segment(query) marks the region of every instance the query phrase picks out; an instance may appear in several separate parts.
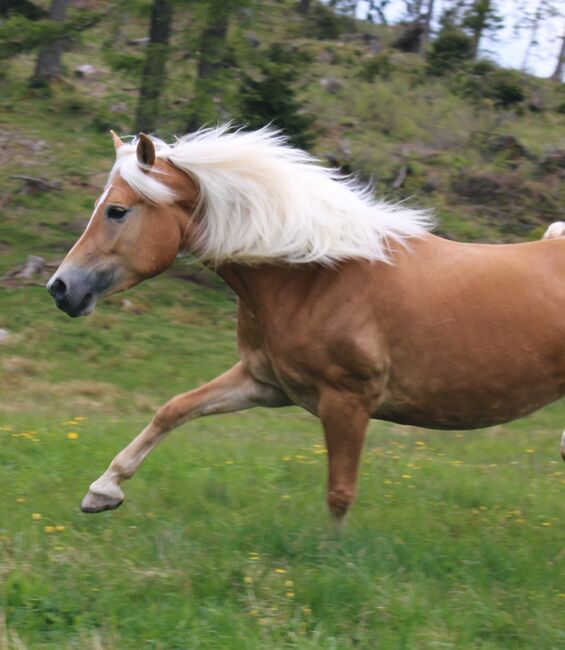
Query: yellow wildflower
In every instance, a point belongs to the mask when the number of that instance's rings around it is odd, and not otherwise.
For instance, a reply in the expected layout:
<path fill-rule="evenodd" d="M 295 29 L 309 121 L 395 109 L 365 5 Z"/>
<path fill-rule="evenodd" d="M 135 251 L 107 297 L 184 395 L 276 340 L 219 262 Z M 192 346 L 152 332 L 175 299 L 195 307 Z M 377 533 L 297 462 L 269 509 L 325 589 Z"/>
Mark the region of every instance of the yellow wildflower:
<path fill-rule="evenodd" d="M 39 521 L 42 519 L 42 515 L 39 513 L 32 513 L 32 519 L 35 521 Z"/>
<path fill-rule="evenodd" d="M 51 534 L 55 532 L 55 527 L 50 525 L 48 525 L 44 527 L 44 530 L 46 534 Z"/>
<path fill-rule="evenodd" d="M 71 431 L 67 433 L 66 437 L 71 440 L 75 440 L 79 438 L 80 437 L 78 433 L 78 432 Z"/>

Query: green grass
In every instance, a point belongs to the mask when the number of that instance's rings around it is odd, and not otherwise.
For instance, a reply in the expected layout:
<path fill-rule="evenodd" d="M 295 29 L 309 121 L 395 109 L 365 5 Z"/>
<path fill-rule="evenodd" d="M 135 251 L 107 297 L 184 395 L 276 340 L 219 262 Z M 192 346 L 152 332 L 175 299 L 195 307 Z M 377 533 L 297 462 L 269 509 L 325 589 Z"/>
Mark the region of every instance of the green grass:
<path fill-rule="evenodd" d="M 126 487 L 127 500 L 119 511 L 93 516 L 82 515 L 77 507 L 86 489 L 112 458 L 144 426 L 157 404 L 216 375 L 235 360 L 233 301 L 224 291 L 200 287 L 172 278 L 160 278 L 128 294 L 145 313 L 124 312 L 119 298 L 103 303 L 91 318 L 72 320 L 54 309 L 44 288 L 0 289 L 0 325 L 13 333 L 0 350 L 3 388 L 0 405 L 0 579 L 0 647 L 45 649 L 328 648 L 561 648 L 565 637 L 560 621 L 565 595 L 562 504 L 565 474 L 557 452 L 565 412 L 561 403 L 511 425 L 474 433 L 437 433 L 373 422 L 368 436 L 360 481 L 360 493 L 344 534 L 338 535 L 330 528 L 324 505 L 325 457 L 318 421 L 298 409 L 262 410 L 198 420 L 170 434 Z"/>
<path fill-rule="evenodd" d="M 0 650 L 283 649 L 493 649 L 556 650 L 565 646 L 562 611 L 565 601 L 563 496 L 565 471 L 557 452 L 565 415 L 563 402 L 510 425 L 471 433 L 438 433 L 374 422 L 368 434 L 357 501 L 343 535 L 331 530 L 324 506 L 325 460 L 319 422 L 299 409 L 261 410 L 197 420 L 172 433 L 125 486 L 127 500 L 120 510 L 95 516 L 82 515 L 77 507 L 88 486 L 169 397 L 210 380 L 236 361 L 234 298 L 219 282 L 187 261 L 179 261 L 173 272 L 202 274 L 206 287 L 165 275 L 127 293 L 134 309 L 124 309 L 121 295 L 104 302 L 89 319 L 71 320 L 55 309 L 43 286 L 0 287 L 0 326 L 11 334 L 0 346 Z M 423 79 L 419 58 L 394 53 L 394 74 L 368 84 L 357 76 L 366 53 L 356 42 L 330 43 L 298 38 L 297 46 L 312 50 L 313 64 L 305 71 L 303 95 L 319 121 L 318 155 L 337 151 L 344 140 L 352 149 L 352 164 L 386 191 L 402 164 L 409 163 L 412 171 L 403 190 L 418 203 L 439 208 L 442 231 L 460 239 L 505 240 L 512 238 L 495 219 L 479 217 L 480 207 L 462 203 L 451 186 L 461 173 L 503 172 L 504 165 L 479 149 L 480 135 L 493 132 L 515 134 L 537 157 L 565 142 L 565 120 L 551 108 L 559 100 L 552 84 L 539 84 L 548 108 L 543 113 L 501 113 L 488 106 L 473 107 L 437 80 Z M 99 58 L 104 25 L 65 58 L 70 67 L 88 60 L 106 69 L 98 83 L 63 82 L 44 95 L 26 88 L 33 58 L 19 57 L 2 80 L 1 127 L 5 156 L 0 162 L 0 276 L 33 253 L 52 261 L 62 258 L 85 224 L 112 161 L 112 146 L 103 121 L 124 133 L 130 131 L 136 93 Z M 177 53 L 171 63 L 162 133 L 181 133 L 191 92 L 190 75 L 195 64 Z M 62 182 L 63 191 L 32 196 L 19 193 L 20 182 L 8 177 L 20 173 Z M 543 178 L 532 161 L 524 161 L 510 173 L 532 183 L 545 183 L 557 204 L 562 192 L 559 176 Z M 280 8 L 272 23 L 255 26 L 266 46 L 298 29 Z M 343 79 L 343 89 L 334 96 L 321 89 L 319 79 L 329 74 Z M 146 24 L 132 19 L 128 36 L 144 36 Z M 320 62 L 317 55 L 328 48 L 336 54 L 336 65 Z M 429 196 L 421 193 L 428 174 L 437 186 Z M 542 188 L 530 200 L 535 214 Z M 527 236 L 539 237 L 543 220 Z M 110 108 L 115 101 L 126 106 L 120 112 Z"/>

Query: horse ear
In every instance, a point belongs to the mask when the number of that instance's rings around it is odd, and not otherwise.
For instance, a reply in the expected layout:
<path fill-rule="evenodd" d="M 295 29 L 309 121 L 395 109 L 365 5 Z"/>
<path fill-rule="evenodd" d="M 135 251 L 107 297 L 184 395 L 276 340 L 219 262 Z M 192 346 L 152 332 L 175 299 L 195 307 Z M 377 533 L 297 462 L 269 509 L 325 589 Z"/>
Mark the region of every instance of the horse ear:
<path fill-rule="evenodd" d="M 140 133 L 136 153 L 139 162 L 148 167 L 153 166 L 156 157 L 155 146 L 152 140 L 144 133 Z"/>
<path fill-rule="evenodd" d="M 112 136 L 114 146 L 116 151 L 124 144 L 123 142 L 117 134 L 113 130 L 109 130 Z"/>

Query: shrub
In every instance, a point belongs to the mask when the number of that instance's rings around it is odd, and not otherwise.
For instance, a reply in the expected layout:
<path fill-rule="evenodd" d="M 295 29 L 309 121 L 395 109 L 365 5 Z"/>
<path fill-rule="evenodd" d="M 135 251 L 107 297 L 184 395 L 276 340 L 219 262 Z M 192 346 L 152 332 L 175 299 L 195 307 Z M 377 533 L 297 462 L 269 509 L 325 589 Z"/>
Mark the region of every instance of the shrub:
<path fill-rule="evenodd" d="M 443 75 L 450 72 L 459 67 L 465 62 L 473 58 L 473 43 L 471 37 L 459 30 L 452 28 L 442 30 L 433 43 L 427 55 L 428 66 L 431 74 L 438 75 Z"/>
<path fill-rule="evenodd" d="M 523 79 L 519 71 L 498 68 L 492 63 L 486 61 L 476 63 L 463 70 L 457 81 L 458 89 L 462 95 L 469 97 L 477 101 L 484 99 L 491 99 L 497 107 L 507 108 L 518 105 L 526 99 L 527 94 L 523 84 Z"/>
<path fill-rule="evenodd" d="M 321 3 L 315 3 L 311 8 L 306 21 L 306 28 L 309 36 L 322 40 L 338 40 L 345 31 L 354 31 L 355 27 L 355 22 L 348 16 L 338 13 Z"/>
<path fill-rule="evenodd" d="M 379 53 L 363 61 L 360 68 L 358 75 L 362 80 L 369 82 L 373 82 L 376 77 L 388 78 L 393 70 L 393 66 L 387 53 Z"/>

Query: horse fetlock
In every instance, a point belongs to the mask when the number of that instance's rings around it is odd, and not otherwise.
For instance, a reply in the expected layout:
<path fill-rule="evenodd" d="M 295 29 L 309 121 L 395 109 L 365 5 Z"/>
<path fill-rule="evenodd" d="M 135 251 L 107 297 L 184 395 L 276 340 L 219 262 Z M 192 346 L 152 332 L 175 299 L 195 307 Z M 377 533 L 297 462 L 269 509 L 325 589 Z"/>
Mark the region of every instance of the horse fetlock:
<path fill-rule="evenodd" d="M 87 494 L 82 501 L 80 506 L 82 511 L 88 513 L 95 513 L 118 508 L 122 503 L 125 497 L 123 492 L 119 486 L 114 482 L 110 481 L 103 476 L 91 485 Z"/>
<path fill-rule="evenodd" d="M 332 515 L 338 519 L 342 519 L 346 514 L 355 498 L 356 492 L 355 488 L 341 487 L 342 488 L 329 489 L 327 497 L 327 501 L 329 509 Z"/>

